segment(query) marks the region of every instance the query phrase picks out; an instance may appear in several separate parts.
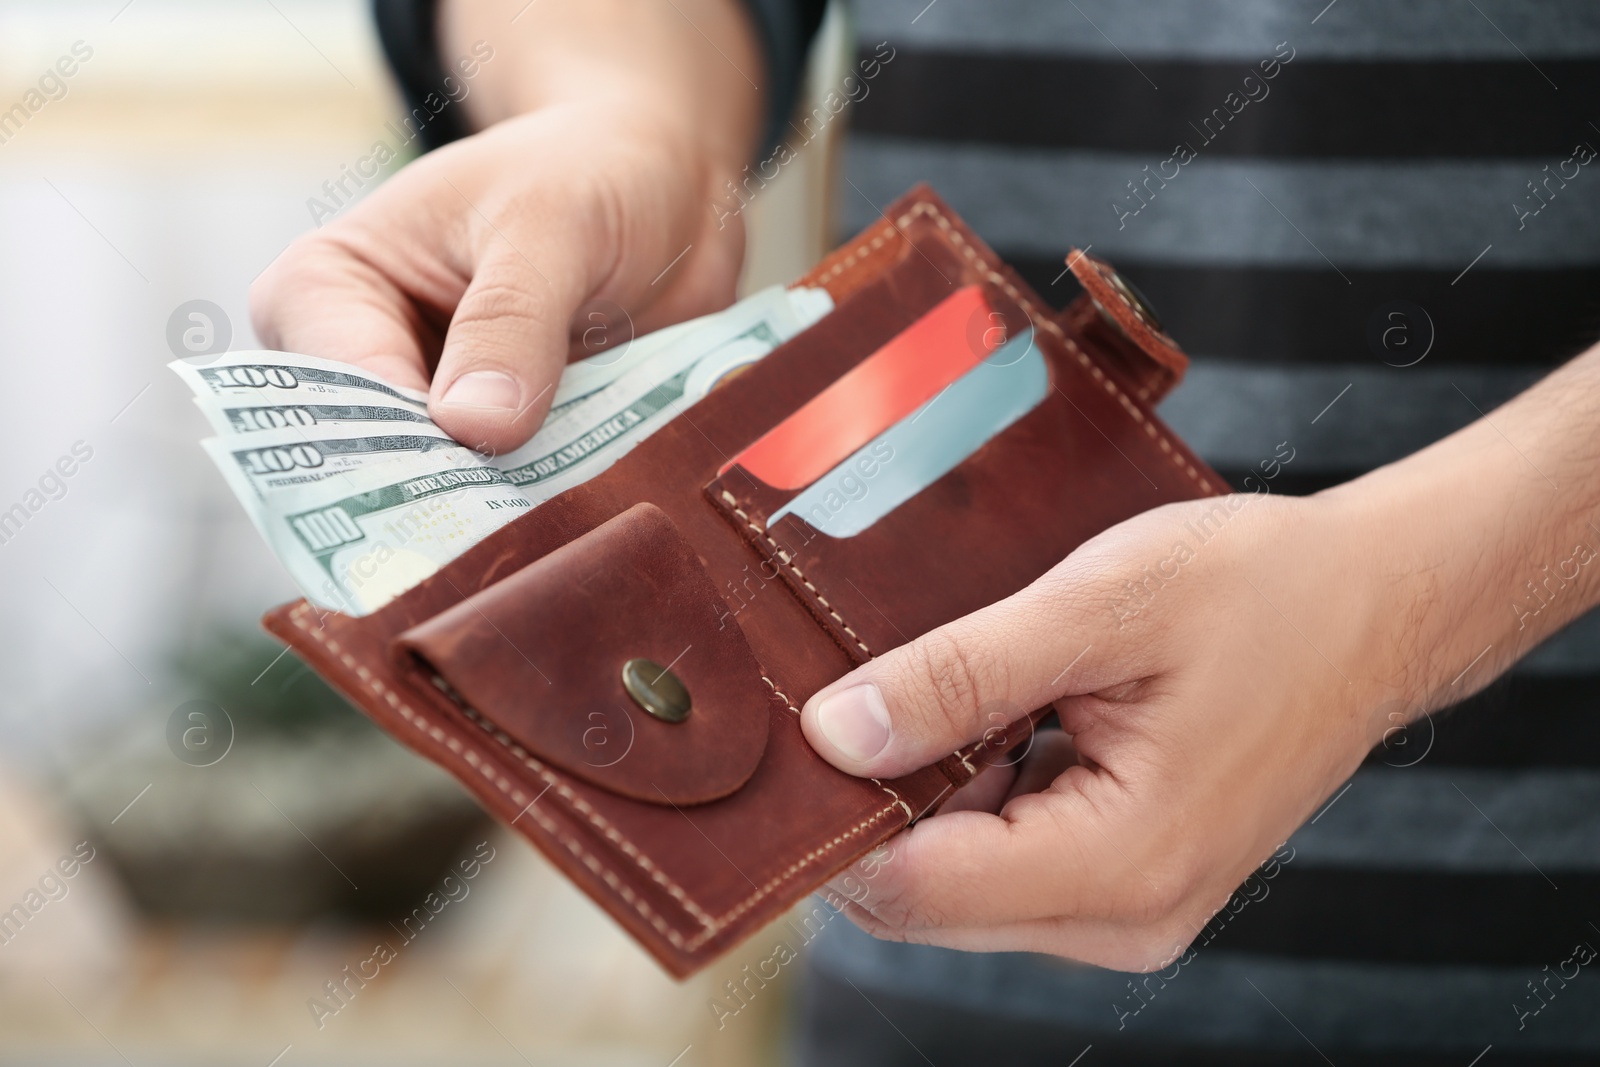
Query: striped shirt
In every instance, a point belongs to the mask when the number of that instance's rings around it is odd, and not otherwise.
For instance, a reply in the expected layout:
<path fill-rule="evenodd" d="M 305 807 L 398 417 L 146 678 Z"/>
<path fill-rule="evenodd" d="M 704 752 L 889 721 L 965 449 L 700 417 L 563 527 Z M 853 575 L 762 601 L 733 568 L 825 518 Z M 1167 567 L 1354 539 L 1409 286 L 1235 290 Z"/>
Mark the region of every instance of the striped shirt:
<path fill-rule="evenodd" d="M 1270 484 L 1275 492 L 1310 493 L 1404 456 L 1473 421 L 1600 337 L 1600 5 L 1582 0 L 1211 0 L 1076 0 L 855 0 L 860 57 L 895 53 L 852 108 L 841 190 L 841 237 L 876 221 L 879 207 L 926 179 L 1049 300 L 1062 305 L 1078 293 L 1062 262 L 1070 245 L 1091 246 L 1137 284 L 1194 360 L 1189 375 L 1160 413 L 1235 486 L 1288 443 L 1294 457 Z M 1591 614 L 1551 640 L 1485 693 L 1412 728 L 1372 756 L 1336 800 L 1291 838 L 1292 856 L 1206 927 L 1192 963 L 1153 981 L 1023 954 L 982 956 L 875 941 L 840 922 L 813 946 L 798 1042 L 806 1064 L 1065 1063 L 1093 1044 L 1083 1063 L 1467 1063 L 1492 1044 L 1483 1064 L 1600 1062 L 1600 976 L 1583 973 L 1581 944 L 1600 945 L 1600 613 Z"/>

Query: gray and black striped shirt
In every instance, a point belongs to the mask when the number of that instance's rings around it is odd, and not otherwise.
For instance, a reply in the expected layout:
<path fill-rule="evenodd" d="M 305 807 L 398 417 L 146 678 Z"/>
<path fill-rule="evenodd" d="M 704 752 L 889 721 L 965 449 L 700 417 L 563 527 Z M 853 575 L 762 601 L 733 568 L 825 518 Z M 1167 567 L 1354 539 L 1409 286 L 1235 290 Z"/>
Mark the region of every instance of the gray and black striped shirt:
<path fill-rule="evenodd" d="M 845 234 L 874 222 L 880 206 L 926 179 L 1047 298 L 1062 304 L 1077 293 L 1061 266 L 1068 247 L 1091 245 L 1141 288 L 1195 362 L 1162 413 L 1235 486 L 1287 441 L 1294 455 L 1271 489 L 1310 493 L 1401 457 L 1471 422 L 1600 338 L 1600 5 L 1590 0 L 1139 0 L 855 0 L 862 57 L 887 40 L 896 52 L 853 108 L 840 197 Z M 1600 616 L 1589 616 L 1546 644 L 1493 688 L 1377 751 L 1333 804 L 1292 838 L 1293 858 L 1201 936 L 1195 959 L 1168 982 L 1150 982 L 1037 957 L 972 955 L 874 941 L 841 924 L 815 945 L 799 1043 L 807 1063 L 1066 1063 L 1091 1043 L 1084 1067 L 1112 1063 L 1468 1063 L 1491 1044 L 1482 1064 L 1600 1062 L 1600 978 L 1570 962 L 1579 943 L 1600 947 Z"/>

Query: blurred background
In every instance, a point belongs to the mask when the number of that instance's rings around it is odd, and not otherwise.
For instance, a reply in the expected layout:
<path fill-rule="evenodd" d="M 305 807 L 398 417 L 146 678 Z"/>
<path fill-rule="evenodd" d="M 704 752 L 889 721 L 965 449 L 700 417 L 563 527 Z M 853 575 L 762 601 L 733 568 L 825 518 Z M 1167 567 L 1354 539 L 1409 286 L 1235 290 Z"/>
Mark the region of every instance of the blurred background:
<path fill-rule="evenodd" d="M 197 445 L 207 428 L 167 363 L 169 319 L 190 300 L 220 305 L 235 348 L 255 347 L 245 303 L 250 281 L 313 221 L 306 202 L 402 117 L 362 0 L 6 0 L 0 7 L 0 346 L 6 383 L 0 513 L 22 501 L 33 514 L 18 529 L 0 528 L 0 677 L 0 1062 L 38 1064 L 646 1064 L 655 1067 L 770 1062 L 784 1029 L 789 990 L 778 986 L 719 1031 L 707 1002 L 748 960 L 736 954 L 690 983 L 675 984 L 532 850 L 491 823 L 453 782 L 376 731 L 256 627 L 261 611 L 296 594 Z M 826 247 L 832 141 L 821 139 L 752 207 L 746 289 L 798 276 Z M 825 84 L 847 49 L 848 28 L 834 14 L 814 58 L 813 84 Z M 8 125 L 3 117 L 65 55 L 76 69 Z M 78 463 L 37 508 L 27 495 L 64 455 Z M 400 948 L 363 986 L 344 972 L 365 968 L 380 939 Z M 448 901 L 423 927 L 397 924 L 431 897 Z"/>

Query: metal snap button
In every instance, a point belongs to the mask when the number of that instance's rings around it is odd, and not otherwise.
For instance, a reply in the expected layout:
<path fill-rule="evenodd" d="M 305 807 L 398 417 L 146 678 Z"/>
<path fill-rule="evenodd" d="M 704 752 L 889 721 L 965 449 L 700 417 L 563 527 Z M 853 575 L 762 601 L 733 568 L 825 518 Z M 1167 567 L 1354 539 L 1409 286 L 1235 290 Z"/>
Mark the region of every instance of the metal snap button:
<path fill-rule="evenodd" d="M 1140 319 L 1155 332 L 1162 333 L 1164 329 L 1148 300 L 1136 287 L 1117 272 L 1111 271 L 1108 280 L 1128 302 Z"/>
<path fill-rule="evenodd" d="M 1140 291 L 1117 272 L 1108 268 L 1100 270 L 1101 275 L 1118 293 L 1144 324 L 1158 334 L 1164 334 L 1165 330 L 1149 302 Z M 1095 301 L 1096 306 L 1108 321 L 1115 325 L 1115 320 L 1099 302 Z"/>
<path fill-rule="evenodd" d="M 646 658 L 631 658 L 623 665 L 621 676 L 625 690 L 638 706 L 657 719 L 671 723 L 683 722 L 692 710 L 690 694 L 679 678 L 669 670 Z"/>

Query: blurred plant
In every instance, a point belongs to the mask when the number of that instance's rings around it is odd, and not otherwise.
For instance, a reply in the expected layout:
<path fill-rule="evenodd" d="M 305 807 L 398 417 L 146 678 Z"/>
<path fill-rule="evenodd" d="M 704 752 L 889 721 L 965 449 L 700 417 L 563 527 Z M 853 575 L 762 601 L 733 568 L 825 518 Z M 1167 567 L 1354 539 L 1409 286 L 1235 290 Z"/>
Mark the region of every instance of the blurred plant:
<path fill-rule="evenodd" d="M 172 659 L 171 672 L 191 690 L 221 705 L 232 716 L 242 736 L 273 737 L 286 740 L 308 740 L 317 733 L 351 734 L 376 732 L 377 728 L 299 659 L 262 632 L 239 629 L 216 631 L 202 643 L 186 649 Z"/>
<path fill-rule="evenodd" d="M 102 735 L 64 769 L 62 785 L 89 838 L 105 852 L 138 907 L 147 914 L 183 921 L 298 922 L 323 919 L 380 920 L 406 911 L 474 837 L 486 832 L 490 820 L 453 779 L 389 738 L 302 663 L 263 634 L 218 627 L 169 662 L 170 676 L 186 700 L 163 710 L 159 736 L 147 716 L 129 720 L 123 738 Z"/>

